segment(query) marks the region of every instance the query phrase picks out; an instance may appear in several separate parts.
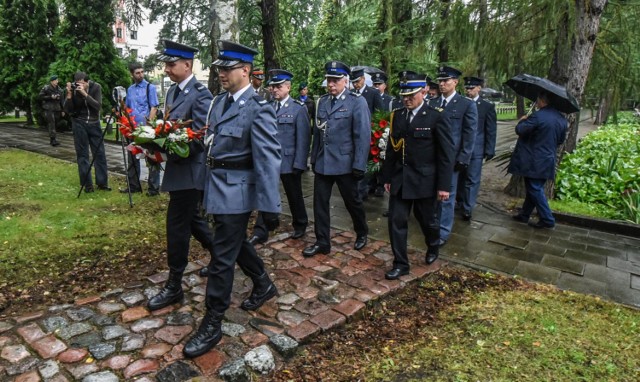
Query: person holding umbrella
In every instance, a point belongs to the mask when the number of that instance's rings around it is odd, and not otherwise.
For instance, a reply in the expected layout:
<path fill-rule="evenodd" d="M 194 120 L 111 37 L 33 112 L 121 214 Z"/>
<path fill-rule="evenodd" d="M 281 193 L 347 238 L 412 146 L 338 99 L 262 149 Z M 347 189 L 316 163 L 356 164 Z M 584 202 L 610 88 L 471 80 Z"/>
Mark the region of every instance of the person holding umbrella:
<path fill-rule="evenodd" d="M 553 179 L 555 175 L 556 161 L 556 151 L 559 145 L 564 142 L 568 125 L 567 120 L 550 102 L 551 97 L 549 91 L 540 89 L 535 104 L 537 111 L 521 119 L 515 128 L 518 139 L 509 165 L 508 172 L 514 175 L 522 176 L 525 182 L 526 196 L 522 207 L 519 213 L 512 217 L 517 221 L 526 223 L 535 228 L 551 228 L 555 227 L 555 221 L 544 192 L 544 187 L 547 179 Z M 539 220 L 535 223 L 529 222 L 530 216 L 534 208 L 538 211 Z"/>

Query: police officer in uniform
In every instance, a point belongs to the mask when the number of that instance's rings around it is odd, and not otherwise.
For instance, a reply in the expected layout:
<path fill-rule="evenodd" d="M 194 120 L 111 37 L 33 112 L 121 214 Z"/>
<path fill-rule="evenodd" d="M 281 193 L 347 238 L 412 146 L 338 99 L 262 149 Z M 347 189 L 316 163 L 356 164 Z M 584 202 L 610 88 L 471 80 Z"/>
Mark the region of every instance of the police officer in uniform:
<path fill-rule="evenodd" d="M 169 201 L 166 220 L 167 240 L 167 257 L 170 273 L 164 288 L 148 301 L 148 308 L 153 311 L 181 301 L 183 297 L 181 282 L 183 273 L 188 263 L 189 244 L 191 236 L 195 237 L 202 245 L 212 253 L 213 245 L 213 236 L 206 220 L 200 215 L 199 206 L 202 199 L 205 178 L 204 163 L 205 156 L 204 147 L 201 142 L 191 142 L 189 157 L 182 158 L 174 154 L 168 154 L 161 190 L 169 193 Z M 212 98 L 210 91 L 196 79 L 192 72 L 194 55 L 198 51 L 191 47 L 164 39 L 164 51 L 158 56 L 159 60 L 165 62 L 165 72 L 174 83 L 167 92 L 164 115 L 173 120 L 193 120 L 191 126 L 194 131 L 205 127 L 207 111 Z"/>
<path fill-rule="evenodd" d="M 365 82 L 365 74 L 364 69 L 354 69 L 351 73 L 351 82 L 354 88 L 353 92 L 363 97 L 366 101 L 369 109 L 370 115 L 373 115 L 375 111 L 381 110 L 385 110 L 382 98 L 379 91 L 374 88 L 367 86 Z"/>
<path fill-rule="evenodd" d="M 63 90 L 58 86 L 59 81 L 57 75 L 50 76 L 50 84 L 45 85 L 40 92 L 39 96 L 42 101 L 42 106 L 50 137 L 50 144 L 55 147 L 60 144 L 56 138 L 56 128 L 62 117 L 62 110 Z"/>
<path fill-rule="evenodd" d="M 468 167 L 473 150 L 477 125 L 477 108 L 475 103 L 469 99 L 457 93 L 455 89 L 459 81 L 460 71 L 448 66 L 440 66 L 438 70 L 437 79 L 441 96 L 430 100 L 429 104 L 434 107 L 441 107 L 450 121 L 456 154 L 452 183 L 449 198 L 442 202 L 442 209 L 440 221 L 440 246 L 444 245 L 450 236 L 454 222 L 454 211 L 459 173 Z"/>
<path fill-rule="evenodd" d="M 475 207 L 481 181 L 482 166 L 483 160 L 488 160 L 494 157 L 497 129 L 497 121 L 496 112 L 494 104 L 483 99 L 479 96 L 484 80 L 477 77 L 464 77 L 466 93 L 467 97 L 477 104 L 478 116 L 478 122 L 474 147 L 469 166 L 464 173 L 461 173 L 458 185 L 462 216 L 465 221 L 471 220 L 473 208 Z"/>
<path fill-rule="evenodd" d="M 455 153 L 452 134 L 448 119 L 442 114 L 442 109 L 428 105 L 424 98 L 426 94 L 426 77 L 411 71 L 400 72 L 400 91 L 405 107 L 393 112 L 391 118 L 390 138 L 382 171 L 382 175 L 386 191 L 390 193 L 388 226 L 392 249 L 394 256 L 393 268 L 384 275 L 388 279 L 393 280 L 409 273 L 410 266 L 407 255 L 408 218 L 412 208 L 422 230 L 428 249 L 425 256 L 425 262 L 430 265 L 437 259 L 439 252 L 439 203 L 448 199 Z"/>
<path fill-rule="evenodd" d="M 427 77 L 428 79 L 427 83 L 428 85 L 428 91 L 427 95 L 429 100 L 440 97 L 439 85 Z"/>
<path fill-rule="evenodd" d="M 386 92 L 388 76 L 383 72 L 375 72 L 371 77 L 372 82 L 374 87 L 380 92 L 383 103 L 383 111 L 392 111 L 392 101 L 395 99 Z"/>
<path fill-rule="evenodd" d="M 240 304 L 243 310 L 254 310 L 276 295 L 277 291 L 253 245 L 247 240 L 246 232 L 251 212 L 256 209 L 262 213 L 267 229 L 272 230 L 278 226 L 278 215 L 281 211 L 278 177 L 281 168 L 280 145 L 277 139 L 277 126 L 274 108 L 253 90 L 250 81 L 253 59 L 257 51 L 242 45 L 227 41 L 218 41 L 219 57 L 213 64 L 218 68 L 220 85 L 226 90 L 214 99 L 211 106 L 206 141 L 208 145 L 204 207 L 214 220 L 214 248 L 215 256 L 211 256 L 205 301 L 206 313 L 197 331 L 184 346 L 183 353 L 190 358 L 204 354 L 218 343 L 222 336 L 221 321 L 230 303 L 236 262 L 253 283 L 253 288 L 249 297 Z"/>
<path fill-rule="evenodd" d="M 264 81 L 264 71 L 256 68 L 253 71 L 251 75 L 251 83 L 254 91 L 264 99 L 268 101 L 271 99 L 269 91 L 261 86 Z"/>
<path fill-rule="evenodd" d="M 311 128 L 313 128 L 314 119 L 315 115 L 315 103 L 312 98 L 308 93 L 308 86 L 306 82 L 301 82 L 298 88 L 299 94 L 298 100 L 304 103 L 305 106 L 310 117 Z"/>
<path fill-rule="evenodd" d="M 349 67 L 340 61 L 330 61 L 325 66 L 328 94 L 323 95 L 318 101 L 316 112 L 316 122 L 310 159 L 314 173 L 314 214 L 316 242 L 303 250 L 303 256 L 309 257 L 319 253 L 326 254 L 330 252 L 330 199 L 333 185 L 337 184 L 342 198 L 354 224 L 354 230 L 357 236 L 354 248 L 360 251 L 367 243 L 368 228 L 364 208 L 357 189 L 358 182 L 364 178 L 369 150 L 371 134 L 369 110 L 365 99 L 347 90 L 347 78 L 350 73 Z"/>
<path fill-rule="evenodd" d="M 273 96 L 271 104 L 275 108 L 278 125 L 277 139 L 280 143 L 282 160 L 280 171 L 280 177 L 289 205 L 294 231 L 291 238 L 298 239 L 304 236 L 308 222 L 308 218 L 304 203 L 302 188 L 302 174 L 307 167 L 307 161 L 311 139 L 311 132 L 308 114 L 303 102 L 291 98 L 289 94 L 291 86 L 292 73 L 282 69 L 274 69 L 269 71 L 270 77 L 269 83 L 270 91 Z M 265 242 L 268 238 L 268 230 L 264 223 L 262 214 L 259 214 L 254 226 L 253 235 L 249 241 L 253 244 Z"/>

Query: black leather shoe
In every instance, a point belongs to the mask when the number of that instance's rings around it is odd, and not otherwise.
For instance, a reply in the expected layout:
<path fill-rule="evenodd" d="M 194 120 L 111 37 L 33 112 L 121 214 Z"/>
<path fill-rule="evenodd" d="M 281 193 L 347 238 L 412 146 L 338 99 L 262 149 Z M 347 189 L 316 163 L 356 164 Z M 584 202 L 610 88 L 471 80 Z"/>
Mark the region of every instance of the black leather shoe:
<path fill-rule="evenodd" d="M 530 218 L 523 215 L 518 214 L 513 216 L 512 215 L 512 219 L 516 221 L 524 223 L 528 223 L 529 219 Z"/>
<path fill-rule="evenodd" d="M 159 192 L 157 191 L 148 191 L 146 194 L 146 196 L 151 197 L 158 196 L 159 194 Z"/>
<path fill-rule="evenodd" d="M 160 292 L 160 293 L 150 299 L 147 305 L 148 309 L 152 311 L 164 308 L 165 307 L 182 301 L 184 296 L 181 283 L 182 275 L 177 273 L 171 273 L 164 287 Z"/>
<path fill-rule="evenodd" d="M 99 190 L 106 191 L 110 191 L 113 189 L 107 185 L 97 185 L 97 189 Z"/>
<path fill-rule="evenodd" d="M 428 266 L 429 265 L 433 263 L 437 260 L 439 255 L 439 251 L 438 248 L 429 248 L 425 256 L 425 262 Z"/>
<path fill-rule="evenodd" d="M 389 215 L 389 210 L 387 210 L 383 212 L 382 215 L 384 217 L 388 217 Z"/>
<path fill-rule="evenodd" d="M 368 241 L 367 235 L 359 235 L 356 240 L 354 247 L 355 250 L 360 250 L 365 247 Z"/>
<path fill-rule="evenodd" d="M 249 243 L 253 245 L 266 243 L 265 242 L 268 240 L 265 238 L 261 238 L 257 236 L 254 235 L 249 239 Z"/>
<path fill-rule="evenodd" d="M 385 273 L 385 278 L 388 280 L 394 280 L 398 279 L 402 276 L 407 275 L 409 274 L 409 270 L 405 270 L 397 268 L 393 268 L 393 269 Z"/>
<path fill-rule="evenodd" d="M 462 217 L 464 221 L 470 221 L 472 217 L 472 215 L 470 211 L 463 211 L 462 213 Z"/>
<path fill-rule="evenodd" d="M 539 221 L 535 223 L 531 222 L 528 223 L 528 225 L 534 228 L 539 229 L 547 228 L 549 229 L 554 228 L 555 224 L 551 224 L 545 223 L 539 220 Z"/>
<path fill-rule="evenodd" d="M 208 267 L 204 266 L 206 267 L 201 268 L 198 273 L 200 277 L 208 277 L 209 273 Z"/>
<path fill-rule="evenodd" d="M 85 193 L 93 193 L 95 191 L 93 187 L 94 186 L 89 186 L 91 187 L 85 187 L 84 189 Z"/>
<path fill-rule="evenodd" d="M 297 239 L 302 238 L 305 234 L 306 229 L 302 229 L 300 230 L 294 230 L 294 231 L 291 237 L 293 239 Z"/>
<path fill-rule="evenodd" d="M 126 188 L 120 188 L 117 190 L 121 193 L 129 193 L 129 189 L 125 187 Z M 130 192 L 133 193 L 137 193 L 141 192 L 141 190 L 131 189 Z"/>
<path fill-rule="evenodd" d="M 325 247 L 318 245 L 313 245 L 308 247 L 303 250 L 302 255 L 305 257 L 311 257 L 319 253 L 322 254 L 327 254 L 331 251 L 329 247 Z"/>
<path fill-rule="evenodd" d="M 266 272 L 262 275 L 252 280 L 254 284 L 251 294 L 247 299 L 242 302 L 241 307 L 244 310 L 250 310 L 252 311 L 257 309 L 264 304 L 264 303 L 278 294 L 277 288 L 270 279 Z"/>
<path fill-rule="evenodd" d="M 223 315 L 208 309 L 195 335 L 188 340 L 183 349 L 183 353 L 185 357 L 192 358 L 199 356 L 206 353 L 216 345 L 221 340 L 222 336 L 221 326 Z"/>

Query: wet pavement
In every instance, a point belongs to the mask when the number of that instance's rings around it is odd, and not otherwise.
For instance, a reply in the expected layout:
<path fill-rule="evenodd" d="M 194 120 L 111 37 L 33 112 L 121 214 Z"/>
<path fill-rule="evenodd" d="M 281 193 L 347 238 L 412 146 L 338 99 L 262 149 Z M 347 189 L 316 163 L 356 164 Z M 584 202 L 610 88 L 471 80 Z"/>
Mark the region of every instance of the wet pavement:
<path fill-rule="evenodd" d="M 186 302 L 152 313 L 145 308 L 148 297 L 157 291 L 167 277 L 166 273 L 155 274 L 98 296 L 79 296 L 75 304 L 49 307 L 37 312 L 26 312 L 18 317 L 0 317 L 0 380 L 23 381 L 99 381 L 136 380 L 181 381 L 202 375 L 208 380 L 241 380 L 249 371 L 256 373 L 276 367 L 294 351 L 297 344 L 316 334 L 357 318 L 368 303 L 449 264 L 457 264 L 555 285 L 559 288 L 595 295 L 631 306 L 640 307 L 640 239 L 558 223 L 555 229 L 538 230 L 512 220 L 506 212 L 492 207 L 490 201 L 481 200 L 470 222 L 456 220 L 453 233 L 442 252 L 441 260 L 429 267 L 424 264 L 424 240 L 415 222 L 409 222 L 412 272 L 398 281 L 384 280 L 384 273 L 390 266 L 392 257 L 388 242 L 387 221 L 382 215 L 389 199 L 371 197 L 365 203 L 370 230 L 370 243 L 361 251 L 353 250 L 354 237 L 349 216 L 336 189 L 331 200 L 332 252 L 308 259 L 301 256 L 301 250 L 314 241 L 312 225 L 303 240 L 292 240 L 284 233 L 257 247 L 281 294 L 253 313 L 240 310 L 239 304 L 251 289 L 251 282 L 237 271 L 231 308 L 226 312 L 223 341 L 214 350 L 193 360 L 183 360 L 181 353 L 182 346 L 202 316 L 205 281 L 196 275 L 201 264 L 191 263 L 183 281 Z M 0 124 L 0 146 L 17 147 L 74 162 L 73 138 L 69 133 L 59 135 L 60 146 L 51 148 L 45 131 Z M 107 162 L 112 173 L 123 173 L 122 149 L 119 144 L 107 143 Z M 313 174 L 305 173 L 303 185 L 306 204 L 311 218 Z M 506 145 L 512 141 L 512 125 L 500 124 L 498 141 Z"/>

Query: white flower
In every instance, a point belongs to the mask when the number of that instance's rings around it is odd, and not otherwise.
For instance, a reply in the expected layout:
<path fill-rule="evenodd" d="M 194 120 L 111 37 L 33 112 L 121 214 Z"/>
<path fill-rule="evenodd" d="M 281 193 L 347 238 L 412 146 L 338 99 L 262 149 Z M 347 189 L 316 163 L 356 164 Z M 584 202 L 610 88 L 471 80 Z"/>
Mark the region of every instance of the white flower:
<path fill-rule="evenodd" d="M 152 127 L 144 125 L 135 130 L 134 134 L 139 137 L 142 138 L 154 139 L 156 137 L 155 132 L 155 131 Z"/>
<path fill-rule="evenodd" d="M 379 154 L 379 158 L 383 160 L 384 160 L 386 155 L 386 151 L 381 151 Z"/>
<path fill-rule="evenodd" d="M 389 134 L 388 129 L 385 129 L 385 131 L 382 135 L 382 139 L 386 139 L 385 140 L 388 138 Z"/>
<path fill-rule="evenodd" d="M 382 150 L 385 150 L 387 145 L 387 143 L 384 139 L 380 139 L 378 143 L 378 147 Z"/>

